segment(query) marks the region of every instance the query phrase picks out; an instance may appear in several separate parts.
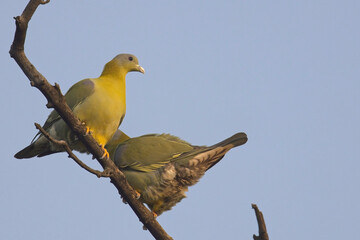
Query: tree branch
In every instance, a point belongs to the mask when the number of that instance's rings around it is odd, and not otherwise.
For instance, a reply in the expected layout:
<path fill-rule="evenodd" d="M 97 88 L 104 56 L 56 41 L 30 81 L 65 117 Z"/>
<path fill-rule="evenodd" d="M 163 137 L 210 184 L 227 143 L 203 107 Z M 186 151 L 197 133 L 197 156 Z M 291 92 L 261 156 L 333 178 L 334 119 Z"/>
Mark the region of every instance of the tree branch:
<path fill-rule="evenodd" d="M 111 172 L 111 181 L 118 190 L 119 193 L 123 198 L 131 207 L 140 220 L 156 239 L 172 239 L 156 220 L 152 214 L 141 202 L 136 199 L 137 195 L 130 185 L 128 184 L 124 175 L 116 166 L 111 159 L 105 158 L 100 158 L 105 154 L 103 150 L 91 135 L 86 135 L 86 129 L 81 123 L 79 119 L 75 117 L 66 102 L 62 94 L 58 85 L 52 86 L 46 79 L 31 63 L 25 55 L 24 48 L 28 24 L 39 5 L 48 3 L 50 0 L 30 0 L 23 12 L 21 16 L 15 17 L 16 29 L 13 42 L 9 52 L 11 57 L 15 60 L 24 73 L 28 78 L 32 86 L 40 90 L 47 99 L 48 101 L 47 107 L 53 107 L 87 148 L 90 153 L 94 156 L 105 170 Z"/>
<path fill-rule="evenodd" d="M 264 218 L 262 213 L 258 208 L 256 204 L 252 204 L 252 208 L 254 209 L 256 216 L 258 224 L 259 230 L 259 236 L 256 236 L 254 233 L 253 238 L 255 240 L 269 240 L 269 237 L 267 232 Z"/>
<path fill-rule="evenodd" d="M 110 177 L 111 175 L 106 171 L 102 172 L 91 168 L 84 163 L 74 154 L 69 146 L 66 141 L 62 140 L 57 140 L 50 136 L 50 134 L 45 131 L 38 123 L 35 123 L 36 128 L 51 142 L 60 146 L 69 154 L 68 157 L 73 159 L 78 165 L 87 171 L 97 176 L 98 178 L 103 177 Z"/>

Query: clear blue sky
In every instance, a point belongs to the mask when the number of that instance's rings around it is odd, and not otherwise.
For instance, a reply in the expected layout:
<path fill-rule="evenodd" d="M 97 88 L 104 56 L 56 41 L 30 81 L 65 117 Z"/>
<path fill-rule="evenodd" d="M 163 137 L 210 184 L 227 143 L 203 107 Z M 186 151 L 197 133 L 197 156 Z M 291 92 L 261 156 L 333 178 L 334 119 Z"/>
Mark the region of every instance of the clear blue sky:
<path fill-rule="evenodd" d="M 135 54 L 146 71 L 145 75 L 130 73 L 127 78 L 127 114 L 120 128 L 133 137 L 149 133 L 172 133 L 196 145 L 211 145 L 239 131 L 247 132 L 249 139 L 248 144 L 230 151 L 222 162 L 208 172 L 195 187 L 190 188 L 188 196 L 171 211 L 165 213 L 157 219 L 174 239 L 252 239 L 252 234 L 257 233 L 257 225 L 251 203 L 256 203 L 263 212 L 271 239 L 351 239 L 358 235 L 360 224 L 360 107 L 360 1 L 349 1 L 171 1 L 167 0 L 151 1 L 140 0 L 126 1 L 52 1 L 38 9 L 30 23 L 25 52 L 34 65 L 51 83 L 58 82 L 64 93 L 74 83 L 84 78 L 98 76 L 106 62 L 119 53 L 128 52 Z M 38 90 L 30 87 L 28 80 L 8 54 L 15 28 L 13 16 L 20 15 L 26 4 L 26 0 L 6 1 L 1 11 L 0 63 L 2 67 L 2 92 L 0 99 L 2 114 L 0 147 L 3 154 L 0 172 L 0 239 L 152 239 L 129 207 L 122 202 L 116 190 L 108 179 L 99 179 L 81 169 L 63 153 L 47 157 L 21 161 L 13 158 L 13 154 L 28 144 L 36 132 L 33 122 L 43 123 L 50 111 L 45 106 L 46 100 Z M 88 155 L 78 155 L 89 165 L 100 168 Z"/>

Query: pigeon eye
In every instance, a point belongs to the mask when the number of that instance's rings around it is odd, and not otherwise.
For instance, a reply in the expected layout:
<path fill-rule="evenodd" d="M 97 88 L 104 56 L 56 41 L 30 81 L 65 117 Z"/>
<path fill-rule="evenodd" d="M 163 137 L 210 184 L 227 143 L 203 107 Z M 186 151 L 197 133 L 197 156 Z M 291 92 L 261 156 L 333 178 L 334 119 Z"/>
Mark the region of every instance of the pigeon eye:
<path fill-rule="evenodd" d="M 133 61 L 133 57 L 131 56 L 127 59 L 129 59 L 129 61 Z"/>

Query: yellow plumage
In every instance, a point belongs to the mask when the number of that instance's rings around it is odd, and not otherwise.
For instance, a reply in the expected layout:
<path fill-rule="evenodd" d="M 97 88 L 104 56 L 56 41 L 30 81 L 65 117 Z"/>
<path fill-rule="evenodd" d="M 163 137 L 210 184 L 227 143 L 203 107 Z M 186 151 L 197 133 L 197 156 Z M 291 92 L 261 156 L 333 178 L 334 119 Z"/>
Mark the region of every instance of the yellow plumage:
<path fill-rule="evenodd" d="M 125 115 L 126 109 L 126 90 L 125 77 L 128 72 L 132 71 L 136 71 L 144 73 L 144 69 L 139 65 L 136 57 L 130 54 L 120 54 L 105 65 L 103 72 L 99 78 L 85 79 L 73 85 L 65 95 L 66 102 L 73 111 L 76 116 L 83 122 L 100 145 L 104 146 L 109 141 L 116 131 Z M 57 139 L 65 139 L 70 145 L 70 147 L 81 152 L 86 152 L 86 148 L 82 144 L 71 131 L 55 110 L 49 116 L 43 127 L 52 136 Z M 38 133 L 39 136 L 27 147 L 16 154 L 15 158 L 28 158 L 36 156 L 40 157 L 46 155 L 61 151 L 62 149 L 48 141 L 45 137 Z"/>

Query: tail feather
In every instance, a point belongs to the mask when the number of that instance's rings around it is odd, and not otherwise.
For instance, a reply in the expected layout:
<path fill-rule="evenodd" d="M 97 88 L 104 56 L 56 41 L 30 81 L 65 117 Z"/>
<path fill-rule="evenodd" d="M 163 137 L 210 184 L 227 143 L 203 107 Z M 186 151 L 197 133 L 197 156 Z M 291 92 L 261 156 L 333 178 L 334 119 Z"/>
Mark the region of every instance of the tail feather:
<path fill-rule="evenodd" d="M 36 142 L 34 142 L 20 151 L 13 156 L 18 159 L 31 158 L 37 156 L 44 156 L 44 152 L 46 152 L 48 148 L 47 144 L 36 144 Z"/>
<path fill-rule="evenodd" d="M 246 134 L 242 132 L 238 133 L 236 133 L 236 134 L 218 143 L 210 147 L 213 148 L 221 146 L 225 146 L 230 144 L 234 146 L 231 147 L 236 147 L 242 145 L 246 143 L 248 139 Z"/>
<path fill-rule="evenodd" d="M 209 169 L 219 162 L 225 155 L 229 150 L 235 147 L 237 147 L 246 143 L 248 139 L 246 134 L 242 132 L 238 133 L 237 133 L 231 137 L 228 138 L 210 147 L 213 148 L 210 152 L 215 151 L 216 153 L 215 157 L 209 161 L 209 164 L 207 170 Z"/>
<path fill-rule="evenodd" d="M 199 146 L 195 147 L 193 151 L 187 152 L 182 154 L 176 158 L 176 162 L 184 164 L 188 164 L 194 166 L 199 164 L 203 166 L 206 170 L 209 169 L 222 159 L 227 152 L 231 149 L 238 146 L 245 144 L 247 141 L 247 135 L 241 132 L 234 135 L 216 144 L 209 147 Z"/>

